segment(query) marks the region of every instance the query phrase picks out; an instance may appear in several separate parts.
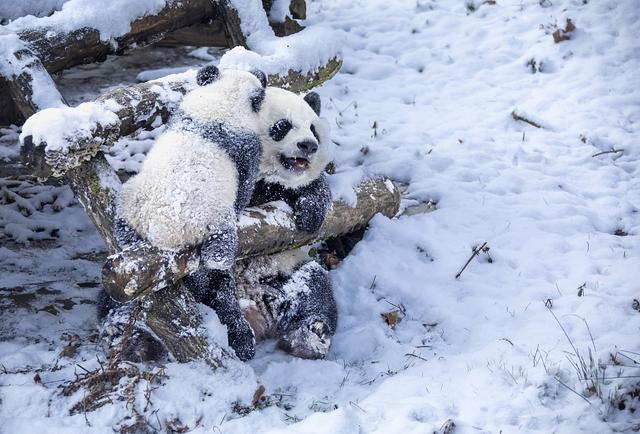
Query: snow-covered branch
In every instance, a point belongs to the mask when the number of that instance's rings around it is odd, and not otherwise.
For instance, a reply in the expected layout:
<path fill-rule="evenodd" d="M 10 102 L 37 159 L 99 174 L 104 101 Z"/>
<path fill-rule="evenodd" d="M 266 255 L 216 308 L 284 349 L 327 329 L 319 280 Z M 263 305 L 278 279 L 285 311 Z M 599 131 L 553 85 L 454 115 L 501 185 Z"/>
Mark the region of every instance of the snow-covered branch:
<path fill-rule="evenodd" d="M 238 259 L 275 253 L 311 243 L 315 240 L 331 238 L 348 233 L 365 226 L 373 216 L 379 213 L 392 218 L 398 211 L 400 202 L 400 191 L 390 180 L 374 179 L 363 183 L 357 189 L 357 204 L 353 207 L 338 201 L 334 202 L 332 208 L 318 234 L 311 234 L 297 229 L 290 209 L 283 209 L 270 204 L 245 210 L 239 221 L 238 233 L 240 241 Z M 197 268 L 199 264 L 199 252 L 195 248 L 172 254 L 145 245 L 123 251 L 109 257 L 103 268 L 103 286 L 112 298 L 122 302 L 133 299 L 145 292 L 174 285 L 176 281 Z"/>

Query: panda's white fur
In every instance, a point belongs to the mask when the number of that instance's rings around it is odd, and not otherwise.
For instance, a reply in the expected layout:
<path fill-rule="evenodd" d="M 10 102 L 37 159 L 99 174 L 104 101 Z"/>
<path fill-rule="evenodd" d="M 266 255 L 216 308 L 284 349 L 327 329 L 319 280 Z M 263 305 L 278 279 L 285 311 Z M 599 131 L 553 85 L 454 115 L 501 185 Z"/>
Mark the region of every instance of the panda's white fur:
<path fill-rule="evenodd" d="M 169 130 L 157 140 L 145 161 L 143 170 L 124 185 L 121 194 L 121 216 L 139 233 L 154 245 L 163 249 L 175 250 L 185 246 L 200 243 L 209 231 L 209 226 L 218 221 L 222 215 L 234 219 L 228 212 L 232 210 L 237 193 L 237 174 L 233 162 L 215 143 L 211 143 L 194 133 Z"/>
<path fill-rule="evenodd" d="M 234 70 L 221 70 L 218 78 L 210 84 L 196 88 L 187 94 L 181 102 L 180 109 L 192 118 L 202 122 L 220 121 L 232 129 L 244 130 L 254 130 L 256 123 L 256 114 L 249 103 L 248 96 L 257 89 L 261 89 L 261 84 L 257 77 L 250 72 Z"/>
<path fill-rule="evenodd" d="M 238 191 L 238 176 L 235 163 L 218 144 L 195 132 L 170 127 L 156 142 L 146 158 L 141 171 L 124 184 L 120 196 L 119 214 L 131 227 L 155 246 L 166 250 L 176 250 L 188 245 L 200 244 L 212 229 L 235 223 L 234 206 Z M 252 109 L 249 96 L 253 92 L 262 88 L 261 81 L 248 71 L 222 70 L 217 79 L 188 93 L 180 104 L 180 110 L 189 117 L 204 124 L 218 122 L 232 129 L 256 131 L 258 116 Z"/>
<path fill-rule="evenodd" d="M 329 161 L 329 147 L 330 139 L 328 123 L 317 115 L 303 98 L 289 91 L 273 87 L 266 87 L 264 102 L 260 112 L 259 121 L 259 134 L 263 152 L 260 168 L 260 177 L 268 182 L 279 184 L 292 189 L 307 185 L 319 177 Z M 309 167 L 303 171 L 295 171 L 285 168 L 281 162 L 281 156 L 290 157 L 296 157 L 300 155 L 297 144 L 305 140 L 311 140 L 318 143 L 318 149 L 312 156 L 305 156 L 309 161 Z M 281 141 L 275 141 L 269 134 L 270 129 L 274 122 L 280 119 L 286 119 L 290 121 L 293 127 Z M 312 123 L 320 140 L 316 139 L 311 130 Z"/>

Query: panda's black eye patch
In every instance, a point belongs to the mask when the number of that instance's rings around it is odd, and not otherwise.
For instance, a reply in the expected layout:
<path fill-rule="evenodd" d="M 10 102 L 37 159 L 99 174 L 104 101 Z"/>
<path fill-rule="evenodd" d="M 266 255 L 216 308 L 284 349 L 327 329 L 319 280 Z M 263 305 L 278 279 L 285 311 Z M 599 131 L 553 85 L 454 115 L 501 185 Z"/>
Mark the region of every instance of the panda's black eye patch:
<path fill-rule="evenodd" d="M 288 133 L 292 129 L 292 125 L 290 121 L 286 119 L 280 119 L 271 126 L 269 133 L 272 139 L 277 142 L 283 140 Z"/>
<path fill-rule="evenodd" d="M 320 139 L 315 127 L 312 123 L 310 129 L 312 133 L 318 142 L 320 142 Z"/>

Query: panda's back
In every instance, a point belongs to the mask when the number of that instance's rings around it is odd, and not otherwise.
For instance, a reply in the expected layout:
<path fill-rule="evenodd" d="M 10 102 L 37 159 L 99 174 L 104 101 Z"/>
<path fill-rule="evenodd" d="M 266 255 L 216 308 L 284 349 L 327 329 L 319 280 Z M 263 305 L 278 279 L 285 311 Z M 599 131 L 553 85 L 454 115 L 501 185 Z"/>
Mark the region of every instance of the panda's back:
<path fill-rule="evenodd" d="M 140 173 L 124 184 L 121 194 L 120 216 L 141 235 L 156 246 L 165 249 L 176 250 L 187 245 L 199 244 L 204 240 L 212 227 L 228 224 L 230 219 L 235 222 L 234 209 L 238 192 L 238 176 L 236 165 L 227 152 L 216 142 L 209 140 L 194 132 L 170 129 L 159 137 L 146 159 Z"/>

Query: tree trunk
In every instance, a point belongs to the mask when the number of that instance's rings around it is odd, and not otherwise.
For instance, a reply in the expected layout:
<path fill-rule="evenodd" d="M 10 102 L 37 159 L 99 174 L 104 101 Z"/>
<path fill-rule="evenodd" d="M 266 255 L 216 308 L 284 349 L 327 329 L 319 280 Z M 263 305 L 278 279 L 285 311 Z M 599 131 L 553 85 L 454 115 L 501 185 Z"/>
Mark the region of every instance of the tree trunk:
<path fill-rule="evenodd" d="M 207 339 L 206 332 L 202 327 L 202 318 L 192 294 L 180 283 L 162 291 L 151 293 L 141 298 L 143 309 L 143 320 L 145 324 L 157 336 L 164 346 L 178 362 L 184 363 L 194 360 L 204 360 L 212 369 L 223 368 L 232 360 L 238 360 L 234 353 L 226 350 L 216 345 L 212 346 Z"/>
<path fill-rule="evenodd" d="M 141 300 L 145 309 L 144 314 L 145 325 L 155 334 L 178 361 L 184 362 L 196 359 L 203 360 L 213 368 L 224 366 L 224 360 L 237 360 L 234 355 L 207 341 L 205 332 L 201 328 L 201 319 L 191 295 L 180 285 L 173 285 L 160 292 L 149 292 Z M 79 159 L 78 164 L 65 173 L 66 180 L 105 241 L 110 252 L 114 253 L 122 249 L 113 231 L 116 198 L 120 188 L 120 182 L 115 172 L 97 146 L 93 145 L 96 151 L 91 158 Z M 137 102 L 128 99 L 129 106 L 122 109 L 121 117 L 130 127 L 142 121 L 143 114 L 160 110 L 169 110 L 167 105 L 160 109 L 142 104 L 139 110 L 128 110 Z M 13 86 L 13 90 L 20 101 L 24 102 L 21 107 L 26 118 L 33 115 L 38 107 L 33 100 L 33 94 L 28 87 Z M 42 68 L 40 72 L 44 75 L 45 83 L 51 83 L 53 91 L 57 91 L 48 73 Z M 126 92 L 117 95 L 123 98 L 131 98 L 132 94 Z M 40 159 L 31 159 L 40 164 L 44 164 Z M 31 142 L 30 150 L 35 150 Z M 40 62 L 35 62 L 36 68 Z M 138 119 L 135 114 L 141 114 Z"/>

